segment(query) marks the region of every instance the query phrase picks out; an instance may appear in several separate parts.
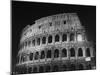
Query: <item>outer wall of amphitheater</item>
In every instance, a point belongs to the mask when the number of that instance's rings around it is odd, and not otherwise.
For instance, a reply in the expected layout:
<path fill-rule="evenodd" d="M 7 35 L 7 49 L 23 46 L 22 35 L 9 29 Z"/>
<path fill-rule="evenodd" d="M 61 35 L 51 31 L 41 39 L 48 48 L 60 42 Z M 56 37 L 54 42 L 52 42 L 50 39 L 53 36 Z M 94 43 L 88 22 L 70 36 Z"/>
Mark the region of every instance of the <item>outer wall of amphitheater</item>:
<path fill-rule="evenodd" d="M 22 33 L 20 41 L 20 49 L 17 56 L 18 60 L 16 66 L 16 73 L 37 73 L 48 72 L 65 71 L 82 70 L 86 70 L 95 69 L 96 65 L 95 62 L 95 50 L 93 42 L 89 41 L 88 42 L 88 38 L 86 35 L 85 29 L 82 25 L 77 14 L 75 13 L 61 13 L 63 14 L 58 14 L 46 17 L 44 17 L 35 21 L 35 24 L 26 26 L 23 30 Z"/>

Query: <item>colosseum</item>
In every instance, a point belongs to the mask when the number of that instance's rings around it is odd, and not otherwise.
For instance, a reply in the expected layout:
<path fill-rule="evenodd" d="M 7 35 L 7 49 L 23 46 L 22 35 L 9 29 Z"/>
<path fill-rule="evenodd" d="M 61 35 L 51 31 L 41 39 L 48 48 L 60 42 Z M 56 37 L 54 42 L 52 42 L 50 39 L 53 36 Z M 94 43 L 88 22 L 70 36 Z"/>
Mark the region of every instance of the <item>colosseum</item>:
<path fill-rule="evenodd" d="M 95 57 L 95 51 L 93 42 L 87 40 L 88 36 L 87 38 L 85 29 L 84 25 L 83 27 L 77 13 L 60 13 L 62 14 L 58 14 L 45 17 L 39 19 L 35 21 L 36 22 L 32 25 L 28 25 L 22 30 L 20 42 L 20 48 L 17 56 L 18 60 L 17 58 L 18 61 L 16 65 L 16 73 L 21 74 L 38 73 L 49 72 L 66 71 L 83 70 L 89 70 L 94 69 L 96 68 Z"/>

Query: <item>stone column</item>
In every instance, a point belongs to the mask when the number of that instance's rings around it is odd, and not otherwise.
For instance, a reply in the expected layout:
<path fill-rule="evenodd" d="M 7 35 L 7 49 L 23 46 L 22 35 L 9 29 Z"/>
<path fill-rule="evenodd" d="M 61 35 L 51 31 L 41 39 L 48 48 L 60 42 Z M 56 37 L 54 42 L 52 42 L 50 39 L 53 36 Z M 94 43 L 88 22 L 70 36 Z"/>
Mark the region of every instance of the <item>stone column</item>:
<path fill-rule="evenodd" d="M 52 35 L 52 40 L 53 46 L 55 43 L 55 37 L 53 33 Z"/>
<path fill-rule="evenodd" d="M 77 42 L 77 32 L 75 30 L 75 42 Z"/>
<path fill-rule="evenodd" d="M 38 51 L 39 55 L 38 56 L 38 60 L 40 63 L 41 51 L 42 50 Z"/>
<path fill-rule="evenodd" d="M 60 60 L 62 58 L 61 54 L 62 56 L 62 48 L 59 48 L 59 56 Z"/>
<path fill-rule="evenodd" d="M 69 60 L 70 58 L 70 47 L 68 47 L 68 52 L 67 50 L 68 54 L 68 56 L 67 54 Z"/>
<path fill-rule="evenodd" d="M 33 61 L 34 63 L 34 58 L 35 54 L 36 53 L 32 52 L 33 54 Z"/>
<path fill-rule="evenodd" d="M 75 47 L 75 56 L 77 60 L 78 57 L 78 47 Z"/>
<path fill-rule="evenodd" d="M 46 35 L 46 45 L 48 45 L 48 35 Z"/>
<path fill-rule="evenodd" d="M 93 49 L 94 48 L 90 47 L 90 52 L 92 58 L 93 56 Z"/>
<path fill-rule="evenodd" d="M 85 47 L 81 48 L 83 49 L 83 57 L 87 57 L 86 56 L 85 52 L 86 54 L 86 48 Z"/>
<path fill-rule="evenodd" d="M 70 33 L 67 32 L 67 42 L 71 41 L 70 40 Z"/>
<path fill-rule="evenodd" d="M 21 55 L 19 55 L 19 63 L 21 63 Z"/>
<path fill-rule="evenodd" d="M 67 51 L 67 58 L 69 58 L 69 50 L 68 45 L 66 49 Z"/>
<path fill-rule="evenodd" d="M 62 34 L 60 32 L 59 37 L 60 37 L 59 41 L 61 44 L 62 40 Z"/>
<path fill-rule="evenodd" d="M 46 49 L 44 50 L 45 54 L 45 61 L 47 61 L 47 51 L 49 50 Z"/>
<path fill-rule="evenodd" d="M 35 46 L 37 46 L 37 39 L 35 37 Z"/>
<path fill-rule="evenodd" d="M 51 55 L 52 53 L 51 58 L 54 59 L 54 48 L 51 49 Z"/>
<path fill-rule="evenodd" d="M 40 37 L 40 46 L 42 46 L 42 37 Z"/>

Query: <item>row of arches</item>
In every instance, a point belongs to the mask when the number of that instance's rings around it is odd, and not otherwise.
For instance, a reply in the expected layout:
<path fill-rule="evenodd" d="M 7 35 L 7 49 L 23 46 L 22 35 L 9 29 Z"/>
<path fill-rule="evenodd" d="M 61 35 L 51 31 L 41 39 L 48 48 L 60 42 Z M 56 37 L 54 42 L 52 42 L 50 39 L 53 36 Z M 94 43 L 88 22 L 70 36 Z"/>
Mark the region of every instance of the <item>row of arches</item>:
<path fill-rule="evenodd" d="M 90 64 L 86 65 L 79 63 L 81 64 L 75 65 L 77 64 L 71 64 L 69 65 L 63 64 L 59 66 L 60 65 L 50 65 L 40 66 L 28 67 L 26 71 L 25 67 L 23 70 L 22 68 L 23 71 L 20 70 L 21 68 L 19 70 L 24 73 L 26 72 L 29 73 L 37 73 L 50 72 L 64 71 L 68 71 L 81 70 L 88 69 L 92 69 L 92 65 Z"/>
<path fill-rule="evenodd" d="M 74 48 L 70 48 L 68 51 L 66 48 L 64 48 L 61 50 L 57 49 L 53 50 L 46 50 L 48 51 L 44 50 L 43 50 L 39 53 L 38 51 L 34 53 L 30 53 L 28 56 L 29 60 L 26 60 L 27 56 L 23 56 L 22 54 L 21 61 L 21 62 L 30 61 L 41 59 L 50 58 L 56 58 L 63 57 L 61 58 L 65 57 L 69 57 L 67 56 L 73 57 L 78 56 L 79 57 L 83 57 L 83 55 L 84 53 L 82 48 L 78 48 L 78 52 L 77 54 Z M 85 52 L 85 56 L 88 57 L 92 56 L 91 55 L 91 53 L 90 48 L 86 48 Z M 68 55 L 68 53 L 69 53 L 69 54 Z"/>
<path fill-rule="evenodd" d="M 29 40 L 24 42 L 21 44 L 21 48 L 32 45 L 33 46 L 40 45 L 41 44 L 52 43 L 53 41 L 56 42 L 60 42 L 60 37 L 61 37 L 62 40 L 61 41 L 64 42 L 68 40 L 67 38 L 69 38 L 69 41 L 74 41 L 75 39 L 75 33 L 70 33 L 67 37 L 67 33 L 63 33 L 61 36 L 59 34 L 53 35 L 55 36 L 51 35 L 47 36 L 48 37 L 44 36 L 42 38 L 38 37 L 37 37 L 34 39 Z M 53 38 L 54 36 L 54 40 Z M 78 35 L 77 34 L 77 36 L 78 36 Z"/>

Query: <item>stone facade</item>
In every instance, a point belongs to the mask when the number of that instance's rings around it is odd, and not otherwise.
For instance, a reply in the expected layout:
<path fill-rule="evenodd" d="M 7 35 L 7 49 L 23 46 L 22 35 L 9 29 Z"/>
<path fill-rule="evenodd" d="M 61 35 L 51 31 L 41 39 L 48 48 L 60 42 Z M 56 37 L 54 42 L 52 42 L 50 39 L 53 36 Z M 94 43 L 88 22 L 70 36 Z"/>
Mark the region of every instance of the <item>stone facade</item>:
<path fill-rule="evenodd" d="M 17 58 L 18 58 L 18 61 L 16 65 L 16 73 L 36 73 L 49 72 L 62 71 L 66 71 L 79 70 L 94 69 L 95 67 L 95 63 L 94 48 L 93 43 L 87 40 L 86 31 L 85 33 L 85 28 L 82 26 L 80 21 L 79 18 L 76 13 L 62 13 L 64 14 L 59 14 L 46 17 L 44 17 L 40 19 L 35 21 L 35 24 L 31 25 L 31 26 L 29 25 L 24 28 L 22 32 L 20 43 L 20 50 L 19 50 Z"/>

